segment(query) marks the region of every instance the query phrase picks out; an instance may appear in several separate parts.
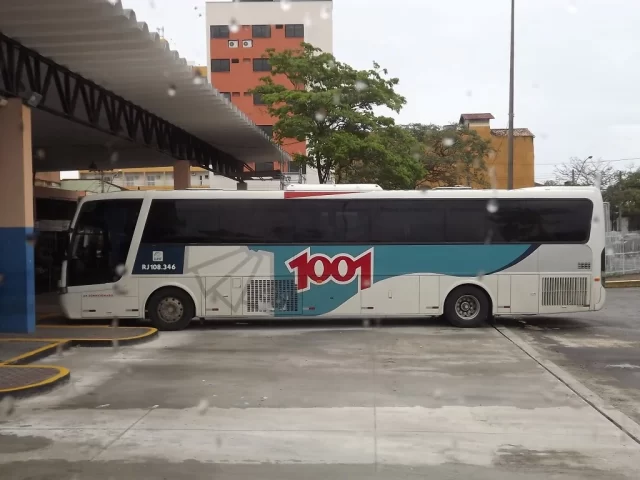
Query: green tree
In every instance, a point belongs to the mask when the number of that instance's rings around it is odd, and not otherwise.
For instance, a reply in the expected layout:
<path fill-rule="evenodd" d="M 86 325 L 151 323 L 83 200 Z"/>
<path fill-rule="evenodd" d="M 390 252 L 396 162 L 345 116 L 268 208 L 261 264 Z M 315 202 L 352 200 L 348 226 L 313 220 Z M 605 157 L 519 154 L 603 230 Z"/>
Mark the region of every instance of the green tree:
<path fill-rule="evenodd" d="M 334 175 L 337 182 L 344 181 L 352 170 L 354 162 L 362 164 L 367 162 L 367 154 L 373 150 L 382 156 L 389 150 L 380 145 L 384 141 L 370 134 L 394 125 L 393 119 L 373 112 L 378 107 L 385 107 L 395 112 L 399 111 L 405 103 L 405 98 L 395 92 L 394 88 L 398 83 L 398 78 L 387 78 L 387 71 L 375 63 L 370 70 L 357 70 L 336 60 L 334 56 L 303 42 L 299 50 L 288 50 L 277 52 L 273 49 L 267 50 L 266 55 L 272 68 L 271 75 L 261 78 L 262 83 L 251 92 L 260 95 L 268 113 L 277 119 L 274 128 L 274 139 L 279 143 L 286 146 L 288 142 L 307 142 L 307 154 L 294 154 L 294 162 L 299 165 L 307 165 L 317 169 L 320 182 L 325 184 Z"/>
<path fill-rule="evenodd" d="M 413 189 L 424 179 L 425 169 L 417 154 L 419 150 L 419 144 L 408 130 L 399 126 L 391 126 L 379 129 L 369 135 L 365 150 L 363 154 L 366 161 L 355 161 L 346 169 L 344 178 L 347 183 L 375 183 L 388 190 L 399 189 Z"/>
<path fill-rule="evenodd" d="M 424 168 L 425 175 L 417 186 L 427 186 L 431 187 L 463 185 L 470 186 L 489 186 L 487 175 L 485 158 L 491 153 L 491 147 L 489 142 L 481 137 L 476 131 L 459 124 L 447 126 L 416 124 L 411 124 L 404 127 L 417 141 L 419 145 L 418 151 L 415 155 Z"/>
<path fill-rule="evenodd" d="M 635 215 L 640 214 L 640 169 L 626 172 L 617 172 L 617 181 L 611 183 L 603 192 L 603 199 L 610 203 L 611 214 L 613 218 L 617 218 L 621 209 L 623 215 Z"/>

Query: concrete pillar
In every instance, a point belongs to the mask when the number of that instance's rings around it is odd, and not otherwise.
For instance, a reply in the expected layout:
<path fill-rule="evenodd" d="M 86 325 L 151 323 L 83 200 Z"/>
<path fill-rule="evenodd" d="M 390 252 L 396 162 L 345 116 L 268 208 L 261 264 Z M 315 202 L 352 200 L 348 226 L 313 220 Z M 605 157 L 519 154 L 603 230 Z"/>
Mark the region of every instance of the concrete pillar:
<path fill-rule="evenodd" d="M 188 160 L 179 160 L 174 163 L 173 171 L 174 173 L 174 190 L 181 190 L 186 189 L 190 187 L 191 180 L 190 163 Z"/>
<path fill-rule="evenodd" d="M 18 99 L 10 99 L 4 107 L 0 106 L 0 332 L 30 333 L 35 330 L 34 242 L 34 225 L 32 161 L 31 110 Z"/>
<path fill-rule="evenodd" d="M 238 182 L 237 185 L 237 190 L 247 190 L 247 186 L 248 186 L 246 182 Z"/>

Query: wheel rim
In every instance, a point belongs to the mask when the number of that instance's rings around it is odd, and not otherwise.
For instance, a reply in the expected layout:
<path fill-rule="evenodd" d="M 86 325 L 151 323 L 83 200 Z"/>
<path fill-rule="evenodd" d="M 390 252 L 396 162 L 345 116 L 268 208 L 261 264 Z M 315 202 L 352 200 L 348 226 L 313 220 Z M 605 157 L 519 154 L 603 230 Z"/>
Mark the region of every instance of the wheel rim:
<path fill-rule="evenodd" d="M 456 301 L 455 308 L 456 314 L 461 318 L 467 320 L 473 319 L 479 315 L 480 311 L 480 302 L 475 296 L 471 295 L 463 295 Z"/>
<path fill-rule="evenodd" d="M 166 297 L 161 300 L 158 305 L 157 310 L 158 316 L 163 322 L 170 323 L 174 323 L 178 321 L 182 318 L 184 311 L 184 307 L 181 301 L 174 297 Z"/>

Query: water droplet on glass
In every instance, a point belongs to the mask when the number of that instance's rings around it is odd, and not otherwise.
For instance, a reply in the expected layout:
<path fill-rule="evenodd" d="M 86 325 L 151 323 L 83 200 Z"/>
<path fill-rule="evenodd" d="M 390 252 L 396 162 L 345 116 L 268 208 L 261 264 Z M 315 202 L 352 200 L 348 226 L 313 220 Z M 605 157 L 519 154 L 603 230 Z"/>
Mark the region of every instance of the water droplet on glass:
<path fill-rule="evenodd" d="M 120 277 L 124 276 L 127 272 L 126 266 L 124 264 L 120 264 L 116 266 L 115 271 L 116 275 L 117 275 Z"/>
<path fill-rule="evenodd" d="M 4 281 L 4 275 L 2 274 L 0 274 L 0 284 L 1 286 Z"/>
<path fill-rule="evenodd" d="M 205 83 L 205 78 L 198 72 L 194 73 L 193 82 L 195 85 L 201 85 Z"/>
<path fill-rule="evenodd" d="M 593 221 L 592 223 L 594 224 L 598 224 L 600 220 L 598 216 L 597 215 L 593 217 Z"/>
<path fill-rule="evenodd" d="M 334 68 L 336 65 L 335 61 L 333 60 L 328 60 L 326 64 L 327 68 Z"/>
<path fill-rule="evenodd" d="M 307 11 L 304 16 L 303 18 L 303 22 L 306 27 L 310 27 L 312 24 L 312 20 L 310 15 Z"/>
<path fill-rule="evenodd" d="M 240 27 L 237 21 L 234 17 L 231 17 L 229 21 L 229 31 L 234 34 L 239 32 L 240 28 Z"/>
<path fill-rule="evenodd" d="M 540 86 L 538 82 L 534 82 L 533 84 L 532 82 L 532 88 L 534 89 L 538 89 Z"/>
<path fill-rule="evenodd" d="M 264 396 L 262 397 L 261 398 L 262 402 L 263 401 L 268 399 L 268 397 Z"/>
<path fill-rule="evenodd" d="M 326 110 L 322 109 L 320 109 L 315 113 L 315 117 L 316 121 L 321 122 L 323 122 L 326 118 Z"/>
<path fill-rule="evenodd" d="M 217 436 L 216 439 L 216 444 L 218 448 L 221 448 L 223 441 L 222 443 L 222 438 L 219 436 Z"/>
<path fill-rule="evenodd" d="M 112 318 L 111 327 L 115 328 L 118 327 L 119 321 L 120 320 L 116 317 Z"/>
<path fill-rule="evenodd" d="M 433 393 L 433 398 L 437 399 L 441 397 L 443 392 L 442 391 L 441 389 L 435 389 Z"/>
<path fill-rule="evenodd" d="M 170 97 L 174 97 L 176 95 L 177 91 L 175 85 L 170 85 L 167 91 L 167 93 Z"/>
<path fill-rule="evenodd" d="M 209 407 L 209 401 L 205 399 L 201 399 L 198 404 L 196 408 L 197 411 L 200 415 L 204 415 L 207 411 Z"/>
<path fill-rule="evenodd" d="M 151 9 L 155 9 L 156 8 L 155 1 L 156 0 L 149 0 L 149 5 Z"/>
<path fill-rule="evenodd" d="M 449 137 L 445 138 L 444 138 L 442 142 L 443 146 L 448 147 L 450 147 L 454 145 L 454 139 Z"/>
<path fill-rule="evenodd" d="M 368 88 L 368 84 L 365 81 L 359 80 L 355 82 L 355 89 L 360 92 L 365 90 Z"/>
<path fill-rule="evenodd" d="M 331 14 L 331 12 L 330 8 L 326 7 L 324 7 L 321 9 L 320 16 L 321 18 L 325 20 L 330 18 Z"/>
<path fill-rule="evenodd" d="M 118 283 L 114 283 L 112 288 L 113 288 L 114 293 L 117 295 L 126 295 L 128 294 L 128 290 L 123 286 Z"/>
<path fill-rule="evenodd" d="M 115 352 L 117 352 L 119 348 L 119 340 L 117 339 L 113 339 L 112 342 L 112 347 Z"/>
<path fill-rule="evenodd" d="M 489 230 L 485 238 L 484 244 L 491 244 L 491 243 L 493 236 L 493 230 Z"/>
<path fill-rule="evenodd" d="M 7 99 L 4 97 L 0 97 L 0 108 L 6 107 L 8 104 L 8 99 Z"/>
<path fill-rule="evenodd" d="M 466 96 L 469 97 L 471 97 L 473 94 L 472 90 L 467 90 L 466 92 Z"/>
<path fill-rule="evenodd" d="M 111 405 L 108 403 L 107 404 L 103 404 L 96 406 L 98 407 L 95 407 L 99 409 L 108 407 Z"/>
<path fill-rule="evenodd" d="M 335 105 L 339 105 L 341 102 L 341 94 L 337 92 L 333 94 L 333 102 Z"/>
<path fill-rule="evenodd" d="M 363 319 L 362 323 L 364 328 L 369 328 L 370 326 L 370 320 L 368 319 Z"/>
<path fill-rule="evenodd" d="M 572 14 L 576 14 L 578 11 L 578 9 L 575 0 L 570 0 L 566 8 L 568 13 Z"/>
<path fill-rule="evenodd" d="M 480 168 L 481 166 L 481 162 L 480 158 L 477 157 L 473 159 L 472 164 L 473 168 Z"/>
<path fill-rule="evenodd" d="M 155 406 L 154 404 L 151 408 L 151 409 L 155 409 L 159 407 L 159 406 L 157 403 Z"/>
<path fill-rule="evenodd" d="M 614 255 L 614 253 L 615 253 L 613 248 L 611 247 L 606 247 L 606 249 L 605 250 L 607 255 Z"/>
<path fill-rule="evenodd" d="M 56 347 L 56 356 L 61 357 L 63 356 L 64 346 L 64 344 L 63 343 L 59 343 Z"/>
<path fill-rule="evenodd" d="M 489 173 L 491 188 L 495 190 L 496 188 L 497 190 L 497 182 L 495 168 L 493 166 L 488 169 L 489 171 Z"/>
<path fill-rule="evenodd" d="M 110 163 L 113 164 L 117 163 L 119 159 L 119 153 L 117 152 L 112 152 L 109 158 Z"/>
<path fill-rule="evenodd" d="M 291 0 L 280 0 L 280 6 L 283 11 L 287 11 L 291 9 Z"/>
<path fill-rule="evenodd" d="M 46 153 L 44 149 L 40 148 L 36 150 L 35 155 L 36 159 L 42 160 L 46 157 Z"/>
<path fill-rule="evenodd" d="M 485 272 L 481 270 L 479 270 L 476 275 L 477 279 L 480 281 L 482 281 L 485 275 Z"/>
<path fill-rule="evenodd" d="M 39 105 L 42 99 L 42 95 L 38 93 L 33 93 L 29 98 L 27 101 L 28 105 L 29 105 L 35 108 Z"/>
<path fill-rule="evenodd" d="M 421 157 L 420 153 L 416 152 L 417 153 L 413 153 L 412 155 L 414 159 L 419 160 Z"/>
<path fill-rule="evenodd" d="M 497 212 L 499 208 L 498 201 L 495 199 L 490 199 L 487 203 L 486 207 L 488 212 L 491 213 L 495 213 Z"/>
<path fill-rule="evenodd" d="M 8 396 L 0 399 L 0 420 L 6 419 L 14 413 L 15 409 L 15 400 L 13 396 Z"/>

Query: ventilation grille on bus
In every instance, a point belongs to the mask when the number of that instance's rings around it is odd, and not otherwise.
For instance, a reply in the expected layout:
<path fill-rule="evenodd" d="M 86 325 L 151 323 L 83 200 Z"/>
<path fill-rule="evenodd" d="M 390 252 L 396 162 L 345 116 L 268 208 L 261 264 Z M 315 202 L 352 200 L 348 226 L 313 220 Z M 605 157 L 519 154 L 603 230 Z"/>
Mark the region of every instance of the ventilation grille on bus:
<path fill-rule="evenodd" d="M 591 263 L 589 262 L 579 262 L 578 265 L 578 269 L 581 270 L 590 270 L 591 268 Z"/>
<path fill-rule="evenodd" d="M 266 312 L 276 311 L 285 312 L 298 312 L 298 296 L 296 286 L 293 280 L 264 280 L 258 279 L 249 281 L 247 288 L 247 313 Z"/>
<path fill-rule="evenodd" d="M 588 306 L 587 297 L 588 277 L 542 277 L 542 306 Z"/>

